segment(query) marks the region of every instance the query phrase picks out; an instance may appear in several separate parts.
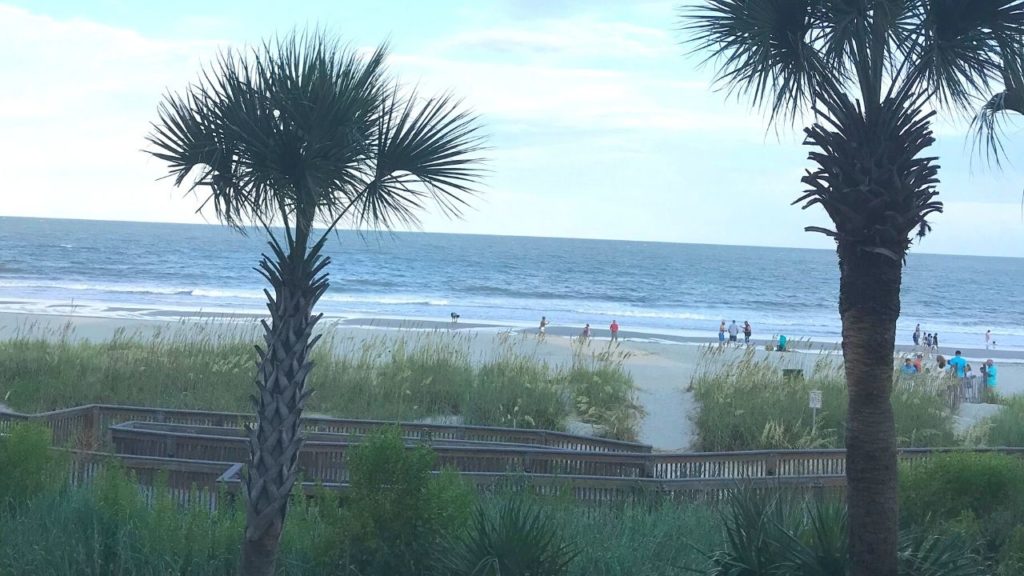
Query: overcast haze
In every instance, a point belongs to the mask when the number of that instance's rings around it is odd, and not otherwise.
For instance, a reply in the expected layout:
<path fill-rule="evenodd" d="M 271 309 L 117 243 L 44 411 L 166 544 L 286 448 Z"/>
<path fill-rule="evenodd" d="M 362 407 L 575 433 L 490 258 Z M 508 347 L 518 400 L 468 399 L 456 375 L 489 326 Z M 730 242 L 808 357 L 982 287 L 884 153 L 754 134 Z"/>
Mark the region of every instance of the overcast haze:
<path fill-rule="evenodd" d="M 788 204 L 799 194 L 808 149 L 800 145 L 799 130 L 785 125 L 769 132 L 761 115 L 709 88 L 712 72 L 679 45 L 677 3 L 591 0 L 400 1 L 396 0 L 291 2 L 220 0 L 164 2 L 35 0 L 0 5 L 0 215 L 203 223 L 194 212 L 199 202 L 161 180 L 161 163 L 140 152 L 163 91 L 182 89 L 223 46 L 249 44 L 296 27 L 320 25 L 359 48 L 391 40 L 391 68 L 402 81 L 430 91 L 452 90 L 480 114 L 491 146 L 488 177 L 480 197 L 459 222 L 431 213 L 423 218 L 424 231 L 829 248 L 829 240 L 802 231 L 803 226 L 829 224 L 822 210 L 802 211 Z M 1023 170 L 1011 165 L 998 172 L 971 161 L 964 120 L 944 116 L 935 127 L 940 141 L 931 151 L 941 157 L 942 198 L 948 212 L 933 219 L 936 231 L 915 251 L 1024 257 Z M 1008 133 L 1010 156 L 1024 163 L 1024 132 L 1019 121 Z"/>

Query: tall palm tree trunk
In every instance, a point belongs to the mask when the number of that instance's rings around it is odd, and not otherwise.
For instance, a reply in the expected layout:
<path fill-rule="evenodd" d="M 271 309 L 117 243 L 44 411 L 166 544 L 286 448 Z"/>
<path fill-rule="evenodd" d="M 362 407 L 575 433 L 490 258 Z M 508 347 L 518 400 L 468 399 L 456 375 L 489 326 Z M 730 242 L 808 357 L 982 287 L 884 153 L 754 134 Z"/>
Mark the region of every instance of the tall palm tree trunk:
<path fill-rule="evenodd" d="M 862 250 L 840 239 L 838 251 L 841 271 L 839 307 L 842 320 L 843 349 L 849 398 L 846 442 L 848 487 L 847 498 L 849 521 L 849 550 L 852 576 L 896 576 L 898 543 L 897 460 L 894 416 L 890 400 L 893 380 L 893 360 L 896 323 L 899 316 L 902 263 L 888 256 Z"/>
<path fill-rule="evenodd" d="M 319 337 L 313 337 L 312 332 L 321 315 L 312 316 L 313 307 L 328 287 L 326 276 L 321 273 L 330 260 L 319 255 L 322 241 L 306 252 L 307 234 L 301 232 L 295 240 L 289 238 L 287 254 L 275 240 L 271 242 L 274 258 L 263 255 L 259 270 L 275 289 L 274 295 L 266 292 L 271 319 L 263 322 L 265 349 L 257 347 L 259 357 L 257 380 L 258 396 L 254 395 L 253 400 L 258 416 L 258 425 L 249 432 L 251 461 L 246 479 L 247 520 L 241 560 L 241 574 L 248 576 L 273 575 L 290 493 L 296 478 L 298 453 L 302 443 L 300 419 L 305 403 L 312 391 L 306 389 L 306 380 L 311 369 L 310 352 Z"/>

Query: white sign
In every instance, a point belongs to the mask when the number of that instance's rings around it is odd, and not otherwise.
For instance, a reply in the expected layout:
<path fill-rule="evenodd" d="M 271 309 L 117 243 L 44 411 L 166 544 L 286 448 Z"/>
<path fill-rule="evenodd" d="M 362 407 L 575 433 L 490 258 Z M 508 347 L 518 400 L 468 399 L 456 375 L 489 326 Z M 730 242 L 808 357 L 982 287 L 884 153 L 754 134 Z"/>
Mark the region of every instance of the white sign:
<path fill-rule="evenodd" d="M 813 409 L 820 409 L 822 406 L 822 392 L 819 390 L 811 390 L 809 397 L 809 407 Z"/>

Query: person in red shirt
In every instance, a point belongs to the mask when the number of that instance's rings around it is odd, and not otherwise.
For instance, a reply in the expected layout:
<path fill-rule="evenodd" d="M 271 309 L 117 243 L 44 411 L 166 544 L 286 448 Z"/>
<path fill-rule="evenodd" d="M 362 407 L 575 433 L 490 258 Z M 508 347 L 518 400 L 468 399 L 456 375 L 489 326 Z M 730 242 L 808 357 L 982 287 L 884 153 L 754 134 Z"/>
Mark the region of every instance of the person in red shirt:
<path fill-rule="evenodd" d="M 618 338 L 619 325 L 618 325 L 616 320 L 613 320 L 609 327 L 611 334 L 611 341 L 616 342 Z"/>

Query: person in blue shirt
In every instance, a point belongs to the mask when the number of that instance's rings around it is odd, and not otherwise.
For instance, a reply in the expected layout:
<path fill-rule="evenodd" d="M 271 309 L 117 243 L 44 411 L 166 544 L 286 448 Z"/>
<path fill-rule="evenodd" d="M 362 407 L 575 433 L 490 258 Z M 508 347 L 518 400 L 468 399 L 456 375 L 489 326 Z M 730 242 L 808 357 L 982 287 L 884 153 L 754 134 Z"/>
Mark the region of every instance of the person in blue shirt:
<path fill-rule="evenodd" d="M 787 344 L 788 340 L 785 335 L 780 335 L 778 339 L 778 348 L 777 346 L 778 351 L 783 352 L 787 351 Z"/>
<path fill-rule="evenodd" d="M 917 368 L 915 367 L 911 358 L 906 358 L 902 367 L 901 368 L 901 373 L 905 375 L 913 375 L 917 374 Z"/>
<path fill-rule="evenodd" d="M 995 388 L 997 383 L 997 368 L 992 359 L 988 359 L 986 362 L 986 386 L 989 388 Z"/>
<path fill-rule="evenodd" d="M 966 377 L 966 369 L 967 361 L 960 355 L 962 354 L 960 350 L 956 350 L 954 357 L 949 360 L 948 363 L 952 370 L 955 376 L 962 379 Z"/>

